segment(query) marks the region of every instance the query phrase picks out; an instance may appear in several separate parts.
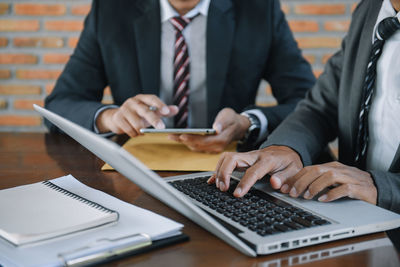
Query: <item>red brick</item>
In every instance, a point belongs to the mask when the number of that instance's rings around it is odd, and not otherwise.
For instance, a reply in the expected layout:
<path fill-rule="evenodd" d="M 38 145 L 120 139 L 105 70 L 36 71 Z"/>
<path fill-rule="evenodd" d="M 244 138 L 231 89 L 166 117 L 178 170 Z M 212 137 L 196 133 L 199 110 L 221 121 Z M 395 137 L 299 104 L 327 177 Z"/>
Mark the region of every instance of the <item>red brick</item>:
<path fill-rule="evenodd" d="M 8 45 L 8 39 L 3 37 L 0 37 L 0 47 L 4 47 Z"/>
<path fill-rule="evenodd" d="M 42 98 L 41 100 L 37 99 L 36 100 L 32 99 L 18 99 L 14 101 L 14 109 L 21 110 L 33 110 L 33 104 L 40 105 L 38 106 L 42 106 L 44 105 L 44 101 Z"/>
<path fill-rule="evenodd" d="M 315 56 L 310 54 L 304 54 L 303 56 L 310 64 L 314 64 L 315 62 Z"/>
<path fill-rule="evenodd" d="M 71 14 L 74 15 L 87 15 L 89 12 L 91 8 L 91 5 L 76 5 L 71 8 Z"/>
<path fill-rule="evenodd" d="M 68 42 L 68 46 L 72 48 L 75 48 L 76 47 L 79 40 L 79 38 L 77 37 L 73 37 L 69 38 Z"/>
<path fill-rule="evenodd" d="M 333 54 L 325 54 L 322 58 L 322 63 L 325 64 L 326 64 L 328 60 L 329 60 L 332 55 Z"/>
<path fill-rule="evenodd" d="M 9 11 L 9 4 L 4 3 L 0 3 L 0 15 L 7 14 Z"/>
<path fill-rule="evenodd" d="M 57 79 L 61 73 L 61 70 L 53 70 L 35 69 L 18 69 L 16 72 L 16 77 L 19 79 Z"/>
<path fill-rule="evenodd" d="M 315 21 L 309 21 L 291 20 L 293 21 L 289 21 L 289 25 L 292 31 L 295 32 L 317 32 L 319 29 L 318 23 Z"/>
<path fill-rule="evenodd" d="M 347 7 L 343 4 L 304 4 L 300 5 L 296 5 L 294 9 L 294 13 L 304 15 L 334 15 L 345 14 L 346 8 Z"/>
<path fill-rule="evenodd" d="M 3 99 L 0 99 L 0 111 L 2 109 L 6 109 L 8 105 L 8 104 L 7 100 Z"/>
<path fill-rule="evenodd" d="M 308 48 L 337 48 L 340 46 L 341 42 L 341 38 L 335 37 L 302 37 L 300 38 L 296 38 L 298 44 L 301 49 Z"/>
<path fill-rule="evenodd" d="M 114 104 L 114 101 L 111 99 L 104 99 L 100 102 L 103 104 L 108 105 Z"/>
<path fill-rule="evenodd" d="M 282 11 L 286 14 L 289 14 L 290 12 L 290 8 L 288 4 L 282 4 L 281 7 Z"/>
<path fill-rule="evenodd" d="M 70 54 L 64 54 L 52 53 L 48 53 L 43 56 L 43 62 L 46 64 L 63 64 L 67 63 L 70 57 Z"/>
<path fill-rule="evenodd" d="M 315 69 L 317 70 L 313 70 L 313 72 L 316 78 L 317 78 L 322 74 L 323 70 L 319 69 Z"/>
<path fill-rule="evenodd" d="M 64 42 L 62 38 L 58 37 L 17 37 L 13 39 L 13 45 L 17 47 L 33 47 L 52 48 L 60 48 L 64 46 Z"/>
<path fill-rule="evenodd" d="M 13 84 L 3 85 L 5 84 L 1 85 L 0 86 L 0 95 L 39 95 L 41 92 L 41 87 L 37 85 L 31 85 Z"/>
<path fill-rule="evenodd" d="M 268 84 L 265 89 L 266 95 L 272 95 L 272 89 L 270 85 L 271 84 Z"/>
<path fill-rule="evenodd" d="M 109 86 L 107 86 L 104 90 L 104 95 L 107 96 L 111 96 L 111 91 Z"/>
<path fill-rule="evenodd" d="M 7 79 L 11 77 L 11 71 L 6 69 L 0 69 L 0 79 Z"/>
<path fill-rule="evenodd" d="M 83 21 L 81 20 L 53 20 L 49 21 L 45 21 L 45 29 L 51 31 L 82 31 L 83 27 Z"/>
<path fill-rule="evenodd" d="M 28 116 L 10 115 L 0 115 L 0 126 L 40 126 L 42 122 L 42 121 L 41 117 L 37 116 Z"/>
<path fill-rule="evenodd" d="M 46 95 L 49 95 L 53 90 L 55 86 L 55 83 L 48 83 L 47 85 L 46 83 L 45 89 Z"/>
<path fill-rule="evenodd" d="M 14 10 L 16 15 L 26 15 L 41 16 L 48 15 L 52 16 L 63 15 L 66 13 L 66 9 L 65 5 L 61 4 L 30 4 L 24 3 L 22 4 L 15 4 L 14 6 Z"/>
<path fill-rule="evenodd" d="M 13 20 L 9 19 L 11 20 L 0 20 L 0 31 L 38 31 L 40 27 L 39 25 L 39 21 L 37 20 Z"/>
<path fill-rule="evenodd" d="M 37 58 L 35 55 L 27 54 L 0 54 L 0 64 L 36 64 L 37 62 Z"/>
<path fill-rule="evenodd" d="M 358 4 L 359 3 L 355 3 L 351 5 L 351 12 L 355 12 L 354 11 L 356 8 Z"/>
<path fill-rule="evenodd" d="M 324 23 L 324 26 L 325 30 L 330 31 L 348 31 L 350 25 L 350 21 L 348 20 L 346 21 L 328 21 Z"/>

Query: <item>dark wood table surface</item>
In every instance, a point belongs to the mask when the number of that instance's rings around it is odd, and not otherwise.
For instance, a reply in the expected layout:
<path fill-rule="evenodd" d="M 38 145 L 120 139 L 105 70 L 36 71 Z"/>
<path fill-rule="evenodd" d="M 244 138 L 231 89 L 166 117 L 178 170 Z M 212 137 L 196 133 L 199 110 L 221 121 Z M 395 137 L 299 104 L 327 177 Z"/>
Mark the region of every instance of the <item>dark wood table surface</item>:
<path fill-rule="evenodd" d="M 106 264 L 114 266 L 261 266 L 267 267 L 290 266 L 380 266 L 400 266 L 399 253 L 394 244 L 399 241 L 395 236 L 389 239 L 387 233 L 379 233 L 312 246 L 255 258 L 247 257 L 203 229 L 194 223 L 147 194 L 126 178 L 114 171 L 100 171 L 103 162 L 69 137 L 59 134 L 31 133 L 0 133 L 0 189 L 7 188 L 54 178 L 70 174 L 87 185 L 105 192 L 122 200 L 147 209 L 168 217 L 185 225 L 183 232 L 190 236 L 190 241 L 169 246 L 146 253 L 125 258 Z M 171 172 L 159 172 L 162 177 L 179 174 Z"/>

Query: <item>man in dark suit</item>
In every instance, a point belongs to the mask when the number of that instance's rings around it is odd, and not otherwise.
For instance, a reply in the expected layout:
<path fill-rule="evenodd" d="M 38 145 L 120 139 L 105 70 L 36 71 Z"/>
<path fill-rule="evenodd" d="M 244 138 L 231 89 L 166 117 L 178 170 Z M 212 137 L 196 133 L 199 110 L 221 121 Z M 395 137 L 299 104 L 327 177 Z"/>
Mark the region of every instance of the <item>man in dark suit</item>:
<path fill-rule="evenodd" d="M 199 136 L 191 135 L 171 136 L 196 151 L 220 151 L 233 140 L 241 140 L 248 143 L 256 143 L 266 137 L 295 107 L 315 81 L 309 65 L 303 58 L 291 33 L 278 1 L 214 0 L 163 0 L 99 1 L 95 0 L 76 48 L 58 81 L 53 92 L 46 98 L 45 107 L 89 129 L 102 133 L 111 132 L 133 136 L 140 134 L 139 129 L 150 126 L 157 128 L 172 127 L 214 127 L 218 134 L 213 136 Z M 279 105 L 263 108 L 254 106 L 258 85 L 263 78 L 269 82 Z M 110 86 L 115 105 L 103 105 L 101 101 L 104 87 Z M 56 128 L 48 123 L 51 130 Z"/>
<path fill-rule="evenodd" d="M 233 194 L 239 197 L 243 196 L 256 181 L 269 174 L 271 186 L 293 197 L 303 196 L 306 200 L 317 196 L 319 201 L 327 202 L 343 197 L 348 197 L 363 200 L 396 212 L 400 213 L 400 52 L 400 0 L 363 0 L 354 12 L 349 32 L 343 42 L 342 47 L 328 62 L 324 72 L 304 100 L 300 102 L 297 108 L 274 132 L 257 152 L 225 154 L 219 161 L 216 173 L 209 182 L 216 182 L 218 187 L 223 191 L 227 190 L 231 173 L 235 167 L 249 168 Z M 339 161 L 320 165 L 311 165 L 328 142 L 336 137 L 339 141 Z"/>

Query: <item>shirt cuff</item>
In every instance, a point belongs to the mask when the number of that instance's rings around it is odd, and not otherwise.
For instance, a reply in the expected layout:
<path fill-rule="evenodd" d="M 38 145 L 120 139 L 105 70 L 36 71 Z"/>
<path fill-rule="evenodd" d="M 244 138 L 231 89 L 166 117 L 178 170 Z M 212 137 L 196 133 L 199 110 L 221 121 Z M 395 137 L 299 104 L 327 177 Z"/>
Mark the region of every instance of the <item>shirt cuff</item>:
<path fill-rule="evenodd" d="M 94 116 L 93 127 L 95 133 L 98 134 L 103 137 L 109 137 L 114 135 L 114 133 L 113 132 L 101 133 L 100 132 L 97 127 L 96 125 L 96 121 L 99 114 L 103 111 L 107 109 L 118 108 L 119 108 L 118 106 L 114 105 L 107 105 L 102 107 L 97 110 Z"/>
<path fill-rule="evenodd" d="M 260 122 L 260 129 L 259 134 L 256 141 L 256 144 L 266 139 L 268 135 L 268 120 L 264 113 L 261 110 L 257 109 L 250 109 L 252 110 L 247 110 L 241 113 L 248 114 L 255 115 Z"/>

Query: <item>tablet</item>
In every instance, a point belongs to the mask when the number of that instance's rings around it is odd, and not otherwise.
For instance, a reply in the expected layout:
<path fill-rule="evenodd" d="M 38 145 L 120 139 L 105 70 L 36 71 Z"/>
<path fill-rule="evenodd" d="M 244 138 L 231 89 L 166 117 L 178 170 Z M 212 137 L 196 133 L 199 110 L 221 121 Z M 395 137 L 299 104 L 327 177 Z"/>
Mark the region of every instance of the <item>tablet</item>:
<path fill-rule="evenodd" d="M 147 128 L 143 128 L 139 130 L 142 133 L 159 133 L 178 134 L 191 134 L 206 135 L 210 135 L 217 134 L 215 130 L 211 128 L 173 128 L 161 129 Z"/>

